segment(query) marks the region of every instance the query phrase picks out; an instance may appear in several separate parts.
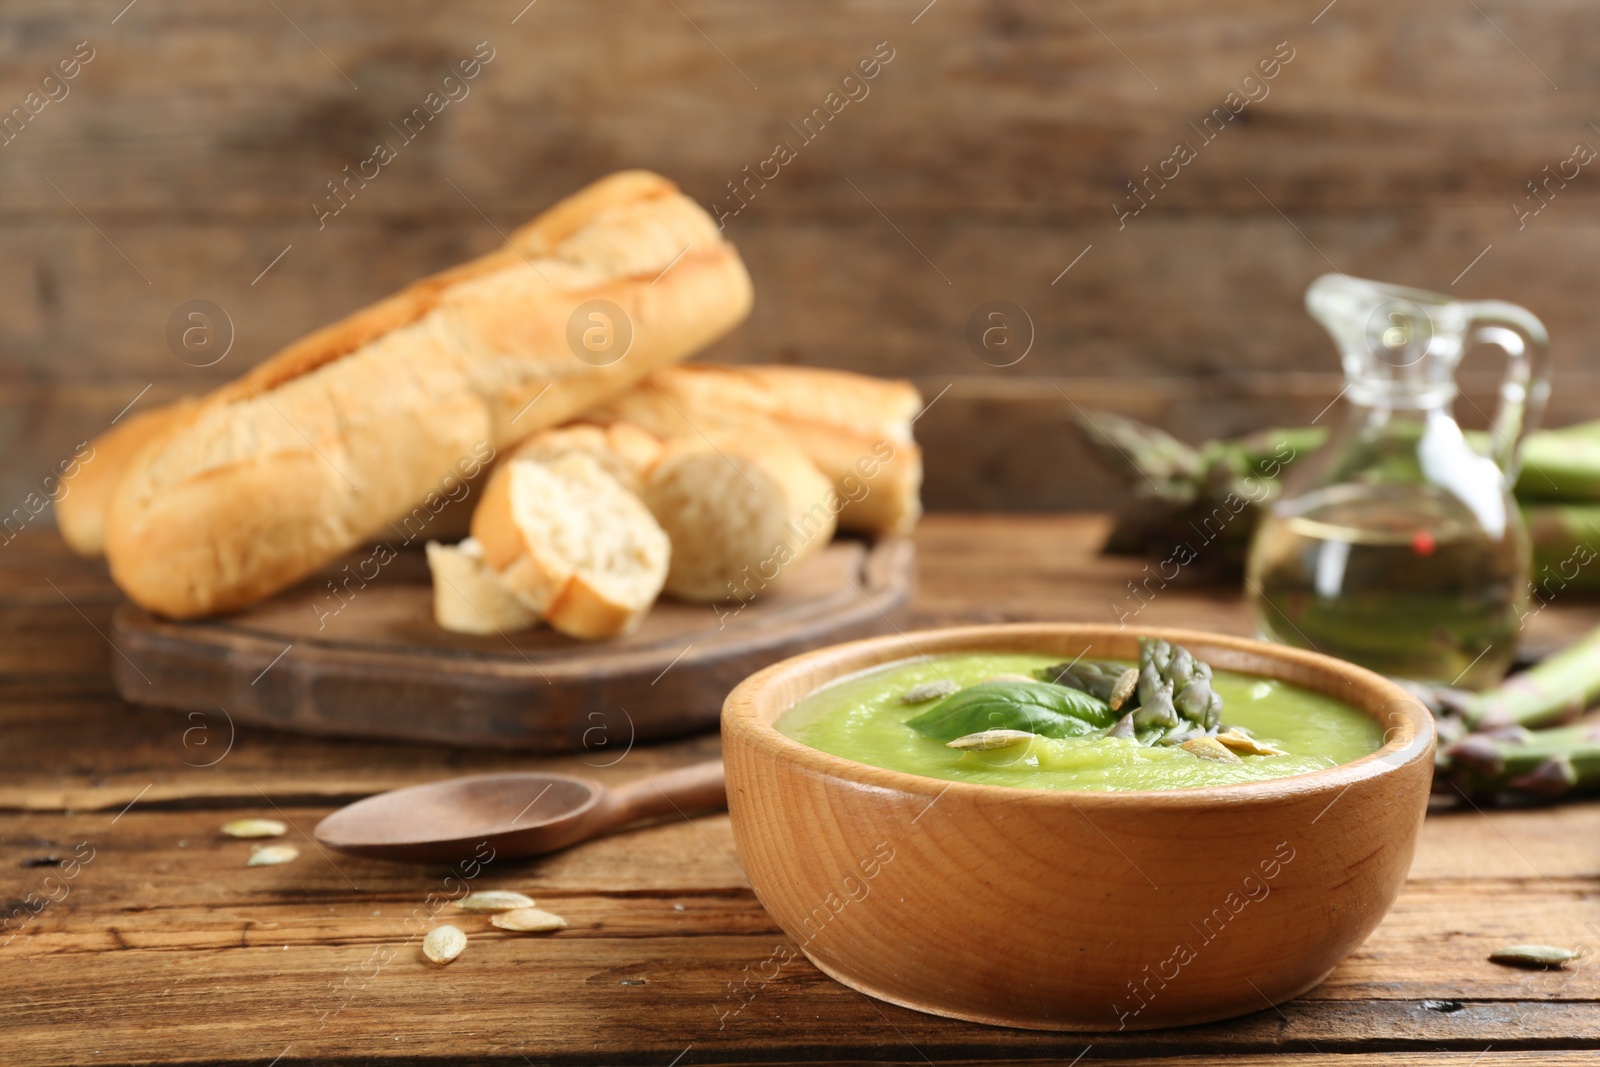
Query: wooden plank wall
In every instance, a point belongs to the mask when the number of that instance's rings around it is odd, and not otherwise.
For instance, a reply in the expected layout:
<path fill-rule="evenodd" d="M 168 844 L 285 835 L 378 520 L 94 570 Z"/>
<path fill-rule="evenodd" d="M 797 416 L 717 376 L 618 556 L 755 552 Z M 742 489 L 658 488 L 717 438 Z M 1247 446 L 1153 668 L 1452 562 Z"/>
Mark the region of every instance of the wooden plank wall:
<path fill-rule="evenodd" d="M 1590 170 L 1551 190 L 1536 217 L 1526 187 L 1600 139 L 1600 10 L 1584 0 L 1391 3 L 1366 0 L 834 0 L 792 4 L 699 0 L 391 2 L 128 0 L 8 0 L 0 12 L 0 116 L 53 95 L 0 149 L 0 497 L 7 509 L 138 395 L 140 407 L 232 377 L 291 339 L 416 277 L 494 247 L 503 231 L 595 176 L 630 165 L 661 170 L 706 205 L 739 206 L 727 188 L 787 144 L 795 156 L 726 223 L 757 281 L 755 314 L 711 358 L 798 362 L 912 377 L 936 403 L 916 427 L 929 452 L 928 502 L 936 509 L 1102 507 L 1115 488 L 1088 460 L 1068 422 L 1072 403 L 1151 417 L 1190 438 L 1312 418 L 1339 391 L 1331 346 L 1300 308 L 1306 283 L 1329 269 L 1526 304 L 1546 319 L 1557 345 L 1556 421 L 1591 415 L 1600 386 L 1589 352 L 1600 339 L 1594 252 L 1600 202 Z M 317 222 L 326 183 L 360 161 L 482 41 L 494 56 L 474 80 L 336 216 Z M 174 308 L 199 298 L 225 308 L 236 335 L 227 357 L 203 369 L 177 359 L 164 338 Z M 1003 368 L 981 360 L 965 339 L 970 317 L 990 299 L 1026 308 L 1035 336 L 1025 359 Z M 1136 217 L 1127 184 L 1172 155 L 1180 140 L 1196 153 Z M 1254 98 L 1209 142 L 1194 129 L 1233 92 Z M 855 98 L 807 141 L 799 122 L 848 88 Z M 842 80 L 875 52 L 893 57 L 865 84 Z M 69 82 L 39 83 L 73 54 L 89 56 Z M 1272 80 L 1243 81 L 1276 54 Z"/>

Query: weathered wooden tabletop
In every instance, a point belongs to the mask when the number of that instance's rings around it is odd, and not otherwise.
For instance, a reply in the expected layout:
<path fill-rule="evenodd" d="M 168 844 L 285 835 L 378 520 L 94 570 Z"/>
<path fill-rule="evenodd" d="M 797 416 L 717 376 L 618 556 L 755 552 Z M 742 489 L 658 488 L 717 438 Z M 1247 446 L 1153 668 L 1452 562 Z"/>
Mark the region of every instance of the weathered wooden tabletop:
<path fill-rule="evenodd" d="M 105 625 L 118 596 L 99 565 L 75 559 L 48 533 L 0 549 L 0 919 L 0 1062 L 37 1064 L 386 1062 L 686 1064 L 716 1062 L 1168 1059 L 1195 1065 L 1278 1056 L 1289 1063 L 1344 1053 L 1349 1064 L 1593 1063 L 1600 1044 L 1600 968 L 1583 961 L 1564 972 L 1525 972 L 1486 963 L 1491 948 L 1523 940 L 1578 946 L 1600 955 L 1600 806 L 1434 812 L 1427 821 L 1409 884 L 1386 922 L 1323 985 L 1299 1000 L 1234 1021 L 1168 1032 L 1081 1036 L 1005 1030 L 939 1019 L 871 1001 L 800 963 L 765 984 L 756 969 L 785 939 L 751 895 L 724 815 L 669 822 L 526 864 L 489 863 L 472 885 L 523 890 L 568 918 L 571 928 L 552 936 L 509 935 L 447 905 L 463 885 L 446 871 L 326 856 L 305 835 L 323 814 L 357 795 L 469 771 L 547 766 L 615 781 L 715 754 L 714 735 L 613 755 L 550 759 L 409 745 L 317 741 L 241 728 L 231 740 L 224 717 L 133 709 L 112 694 Z M 1095 557 L 1102 519 L 935 515 L 922 526 L 917 625 L 1025 619 L 1110 620 L 1141 564 Z M 1246 631 L 1241 604 L 1225 590 L 1167 588 L 1136 616 L 1141 622 Z M 301 857 L 285 866 L 245 867 L 251 844 L 221 836 L 222 823 L 245 815 L 287 819 Z M 420 932 L 447 917 L 469 932 L 468 950 L 445 970 L 420 960 Z M 1600 618 L 1597 608 L 1557 602 L 1531 622 L 1532 640 L 1549 643 Z"/>

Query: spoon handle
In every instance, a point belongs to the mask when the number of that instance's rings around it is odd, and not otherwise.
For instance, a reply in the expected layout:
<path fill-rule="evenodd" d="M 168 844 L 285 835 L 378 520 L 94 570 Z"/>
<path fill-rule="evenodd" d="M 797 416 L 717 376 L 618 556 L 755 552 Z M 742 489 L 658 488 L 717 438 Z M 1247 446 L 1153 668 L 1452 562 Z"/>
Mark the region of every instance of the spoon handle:
<path fill-rule="evenodd" d="M 723 762 L 719 760 L 708 761 L 634 781 L 611 791 L 611 806 L 617 826 L 643 819 L 668 815 L 722 809 L 727 803 Z"/>

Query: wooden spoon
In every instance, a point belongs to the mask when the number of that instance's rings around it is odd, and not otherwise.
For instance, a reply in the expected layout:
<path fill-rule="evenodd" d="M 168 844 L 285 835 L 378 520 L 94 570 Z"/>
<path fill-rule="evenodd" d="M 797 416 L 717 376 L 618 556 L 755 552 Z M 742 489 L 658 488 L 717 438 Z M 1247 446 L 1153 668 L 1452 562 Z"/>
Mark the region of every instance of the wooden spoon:
<path fill-rule="evenodd" d="M 549 773 L 513 773 L 462 777 L 383 793 L 357 801 L 325 817 L 313 833 L 323 845 L 347 854 L 402 861 L 442 861 L 533 856 L 555 851 L 646 819 L 725 808 L 727 802 L 722 761 L 714 760 L 641 779 L 613 789 L 588 779 Z"/>

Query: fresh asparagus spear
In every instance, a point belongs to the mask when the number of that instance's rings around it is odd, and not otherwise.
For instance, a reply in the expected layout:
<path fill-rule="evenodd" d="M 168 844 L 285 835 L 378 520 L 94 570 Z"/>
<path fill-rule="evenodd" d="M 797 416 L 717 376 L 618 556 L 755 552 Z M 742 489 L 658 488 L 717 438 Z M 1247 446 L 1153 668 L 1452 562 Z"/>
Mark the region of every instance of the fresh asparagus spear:
<path fill-rule="evenodd" d="M 1529 727 L 1553 723 L 1574 717 L 1600 698 L 1600 628 L 1526 670 L 1513 675 L 1496 687 L 1467 697 L 1460 710 L 1463 718 L 1474 730 L 1510 725 Z"/>
<path fill-rule="evenodd" d="M 1518 792 L 1542 798 L 1555 798 L 1572 792 L 1600 788 L 1600 723 L 1591 722 L 1568 727 L 1537 731 L 1508 727 L 1469 735 L 1448 746 L 1446 754 L 1445 780 L 1470 795 L 1489 795 L 1507 792 Z"/>
<path fill-rule="evenodd" d="M 1452 742 L 1446 749 L 1452 761 L 1471 766 L 1485 766 L 1490 753 L 1513 749 L 1525 755 L 1557 755 L 1579 744 L 1592 741 L 1600 742 L 1600 722 L 1591 720 L 1533 731 L 1517 725 L 1496 727 L 1469 734 Z"/>

